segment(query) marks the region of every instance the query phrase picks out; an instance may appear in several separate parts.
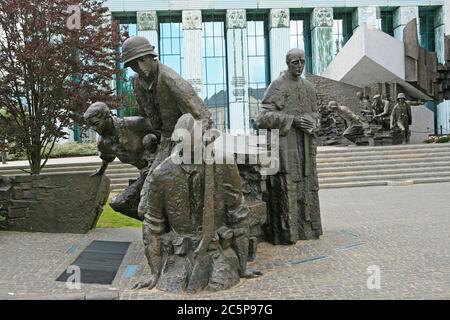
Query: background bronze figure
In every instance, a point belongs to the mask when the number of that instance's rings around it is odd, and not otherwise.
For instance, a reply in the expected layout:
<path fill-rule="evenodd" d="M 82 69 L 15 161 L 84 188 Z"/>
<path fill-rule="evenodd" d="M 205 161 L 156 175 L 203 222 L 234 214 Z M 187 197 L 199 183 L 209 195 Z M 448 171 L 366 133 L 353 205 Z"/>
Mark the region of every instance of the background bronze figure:
<path fill-rule="evenodd" d="M 257 120 L 257 126 L 261 129 L 280 129 L 280 172 L 268 178 L 269 207 L 267 235 L 269 241 L 275 244 L 292 244 L 301 239 L 317 239 L 322 233 L 320 214 L 318 190 L 318 181 L 316 165 L 316 144 L 315 133 L 318 119 L 315 89 L 310 82 L 301 78 L 305 63 L 305 54 L 303 50 L 297 49 L 291 49 L 286 56 L 286 61 L 288 69 L 272 82 L 266 92 L 262 102 L 262 110 Z"/>
<path fill-rule="evenodd" d="M 390 121 L 390 126 L 391 130 L 396 131 L 401 130 L 402 140 L 405 145 L 409 142 L 410 135 L 410 131 L 409 127 L 412 123 L 411 109 L 410 105 L 406 101 L 406 97 L 404 93 L 399 93 L 397 99 L 397 103 L 394 107 L 391 114 Z"/>
<path fill-rule="evenodd" d="M 363 125 L 364 121 L 349 108 L 345 106 L 338 106 L 337 102 L 333 101 L 330 101 L 328 107 L 329 109 L 337 112 L 339 116 L 343 118 L 346 124 L 346 128 L 344 132 L 343 131 L 343 136 L 354 143 L 356 143 L 358 138 L 364 136 L 364 132 Z"/>

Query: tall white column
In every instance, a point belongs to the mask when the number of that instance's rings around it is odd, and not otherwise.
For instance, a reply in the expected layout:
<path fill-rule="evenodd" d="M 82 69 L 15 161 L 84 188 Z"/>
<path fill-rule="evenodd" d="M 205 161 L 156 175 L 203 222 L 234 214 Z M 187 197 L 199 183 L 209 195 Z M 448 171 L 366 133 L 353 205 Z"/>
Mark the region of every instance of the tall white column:
<path fill-rule="evenodd" d="M 393 16 L 394 24 L 394 36 L 396 39 L 403 40 L 403 31 L 407 23 L 409 22 L 415 18 L 417 19 L 417 23 L 418 33 L 419 35 L 419 11 L 418 7 L 400 7 L 394 11 L 394 18 Z"/>
<path fill-rule="evenodd" d="M 184 47 L 184 76 L 188 82 L 190 82 L 199 96 L 203 99 L 202 60 L 202 16 L 200 10 L 187 10 L 182 12 L 183 45 Z"/>
<path fill-rule="evenodd" d="M 450 134 L 450 100 L 446 100 L 437 106 L 437 131 L 440 135 L 442 127 L 442 134 Z M 443 30 L 446 36 L 450 35 L 450 1 L 446 0 L 444 2 L 442 16 L 444 24 Z M 450 50 L 448 47 L 447 50 Z M 448 56 L 450 53 L 447 53 Z"/>
<path fill-rule="evenodd" d="M 333 8 L 314 8 L 311 17 L 312 52 L 313 68 L 313 74 L 320 75 L 324 71 L 332 60 L 333 40 Z"/>
<path fill-rule="evenodd" d="M 226 15 L 227 58 L 228 68 L 228 85 L 229 113 L 230 131 L 243 130 L 248 131 L 249 127 L 248 81 L 247 39 L 247 29 L 246 10 L 227 10 Z"/>
<path fill-rule="evenodd" d="M 289 9 L 271 9 L 270 14 L 269 24 L 270 56 L 270 63 L 271 79 L 273 80 L 277 78 L 282 71 L 286 69 L 286 64 L 285 60 L 286 54 L 290 48 L 290 24 Z"/>
<path fill-rule="evenodd" d="M 445 8 L 441 7 L 435 11 L 434 22 L 435 47 L 435 49 L 438 59 L 439 62 L 443 64 L 445 63 L 445 53 L 444 40 L 445 34 L 444 13 L 444 9 Z"/>
<path fill-rule="evenodd" d="M 353 11 L 352 18 L 352 29 L 354 30 L 358 27 L 363 23 L 366 23 L 368 28 L 377 29 L 381 29 L 381 23 L 378 23 L 377 15 L 378 9 L 377 7 L 373 6 L 367 6 L 363 7 L 359 7 Z"/>
<path fill-rule="evenodd" d="M 443 12 L 444 17 L 445 31 L 445 35 L 450 35 L 450 1 L 446 0 L 444 3 L 443 9 L 444 13 Z"/>

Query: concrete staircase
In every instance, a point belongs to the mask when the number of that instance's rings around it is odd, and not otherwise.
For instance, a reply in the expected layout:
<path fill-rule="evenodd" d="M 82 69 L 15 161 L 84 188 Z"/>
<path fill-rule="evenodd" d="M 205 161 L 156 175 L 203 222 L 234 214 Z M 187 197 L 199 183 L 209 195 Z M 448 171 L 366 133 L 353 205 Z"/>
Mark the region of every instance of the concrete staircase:
<path fill-rule="evenodd" d="M 408 145 L 377 147 L 318 147 L 317 163 L 319 175 L 319 183 L 321 188 L 336 188 L 366 186 L 397 185 L 417 183 L 444 182 L 450 181 L 450 144 L 422 144 L 418 145 Z M 112 179 L 112 191 L 122 190 L 128 186 L 129 179 L 136 179 L 139 175 L 139 171 L 130 165 L 124 164 L 115 161 L 109 165 L 106 174 Z M 74 172 L 93 173 L 100 165 L 100 161 L 83 163 L 49 164 L 44 168 L 43 173 L 50 174 L 55 173 Z M 13 175 L 26 174 L 17 166 L 3 168 L 0 164 L 0 175 Z"/>
<path fill-rule="evenodd" d="M 378 147 L 361 147 L 327 148 L 319 149 L 317 161 L 320 188 L 327 188 L 390 185 L 436 182 L 443 182 L 450 181 L 450 144 L 421 144 L 417 145 L 405 145 Z"/>

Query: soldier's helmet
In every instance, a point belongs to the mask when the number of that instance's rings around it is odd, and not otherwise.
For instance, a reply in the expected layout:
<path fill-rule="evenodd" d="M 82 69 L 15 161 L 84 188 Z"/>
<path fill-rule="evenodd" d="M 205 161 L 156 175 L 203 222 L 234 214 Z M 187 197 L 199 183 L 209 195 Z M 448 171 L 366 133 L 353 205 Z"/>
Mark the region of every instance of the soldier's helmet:
<path fill-rule="evenodd" d="M 397 97 L 397 100 L 401 99 L 405 99 L 406 101 L 406 97 L 404 93 L 399 93 Z"/>
<path fill-rule="evenodd" d="M 381 98 L 381 95 L 379 94 L 377 94 L 373 96 L 374 101 L 376 99 Z"/>
<path fill-rule="evenodd" d="M 132 36 L 124 41 L 122 48 L 122 61 L 125 67 L 128 67 L 129 62 L 141 57 L 148 55 L 159 56 L 154 52 L 155 47 L 151 45 L 149 41 L 145 37 L 137 36 Z"/>

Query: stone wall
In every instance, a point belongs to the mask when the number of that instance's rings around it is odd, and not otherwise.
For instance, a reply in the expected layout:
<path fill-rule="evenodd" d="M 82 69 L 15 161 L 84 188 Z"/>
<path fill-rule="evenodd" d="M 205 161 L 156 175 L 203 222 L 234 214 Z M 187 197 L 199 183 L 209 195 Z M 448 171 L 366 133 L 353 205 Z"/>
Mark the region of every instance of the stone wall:
<path fill-rule="evenodd" d="M 319 107 L 327 106 L 329 101 L 336 101 L 339 105 L 344 105 L 352 109 L 355 113 L 359 113 L 361 107 L 360 107 L 358 98 L 356 97 L 356 93 L 363 90 L 362 88 L 355 86 L 346 84 L 342 82 L 332 80 L 324 77 L 308 74 L 305 78 L 314 84 L 316 91 L 318 102 Z"/>
<path fill-rule="evenodd" d="M 26 176 L 0 177 L 0 229 L 15 231 L 62 233 L 85 233 L 94 228 L 102 212 L 102 209 L 108 198 L 110 189 L 110 179 L 105 176 L 101 177 L 92 177 L 88 174 L 69 173 L 64 174 Z"/>

